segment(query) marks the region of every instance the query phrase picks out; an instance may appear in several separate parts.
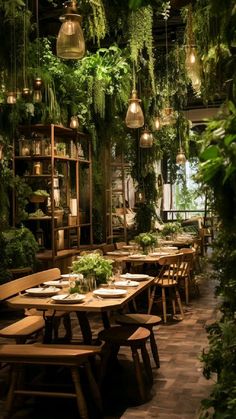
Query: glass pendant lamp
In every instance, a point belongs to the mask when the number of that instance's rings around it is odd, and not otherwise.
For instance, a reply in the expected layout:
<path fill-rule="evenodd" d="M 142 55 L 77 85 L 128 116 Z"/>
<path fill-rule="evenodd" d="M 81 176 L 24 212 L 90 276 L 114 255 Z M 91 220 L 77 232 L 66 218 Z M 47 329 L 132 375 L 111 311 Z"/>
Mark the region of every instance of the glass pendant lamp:
<path fill-rule="evenodd" d="M 79 59 L 83 57 L 85 53 L 85 43 L 83 33 L 81 26 L 81 17 L 78 13 L 77 4 L 77 0 L 74 0 L 65 2 L 65 14 L 60 17 L 62 24 L 58 34 L 56 47 L 57 51 L 57 56 L 61 58 L 68 59 Z"/>
<path fill-rule="evenodd" d="M 11 105 L 16 103 L 16 96 L 15 92 L 8 92 L 7 97 L 7 104 L 10 104 Z"/>
<path fill-rule="evenodd" d="M 185 164 L 186 162 L 186 157 L 184 152 L 181 146 L 180 146 L 179 150 L 176 156 L 176 164 Z"/>
<path fill-rule="evenodd" d="M 79 121 L 77 116 L 72 116 L 70 120 L 70 128 L 73 129 L 78 129 L 79 127 Z"/>
<path fill-rule="evenodd" d="M 158 116 L 156 116 L 154 120 L 154 126 L 155 130 L 160 130 L 161 128 L 162 122 L 160 117 Z"/>
<path fill-rule="evenodd" d="M 131 99 L 129 99 L 129 105 L 126 116 L 125 121 L 127 127 L 132 128 L 138 128 L 143 127 L 144 123 L 144 117 L 142 109 L 140 105 L 141 101 L 138 97 L 137 95 L 137 91 L 133 88 Z"/>
<path fill-rule="evenodd" d="M 41 90 L 34 90 L 33 95 L 33 102 L 36 103 L 41 103 L 42 101 L 42 94 Z"/>
<path fill-rule="evenodd" d="M 140 140 L 139 146 L 142 148 L 151 148 L 153 145 L 153 136 L 151 132 L 145 127 L 141 135 Z"/>

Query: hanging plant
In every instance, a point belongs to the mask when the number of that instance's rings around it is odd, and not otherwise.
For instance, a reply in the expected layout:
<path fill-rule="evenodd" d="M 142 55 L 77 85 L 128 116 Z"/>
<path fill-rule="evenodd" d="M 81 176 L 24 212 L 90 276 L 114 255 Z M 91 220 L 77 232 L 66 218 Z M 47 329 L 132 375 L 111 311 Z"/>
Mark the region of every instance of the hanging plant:
<path fill-rule="evenodd" d="M 130 15 L 128 20 L 129 30 L 129 39 L 131 54 L 130 52 L 131 59 L 137 66 L 139 58 L 143 53 L 146 49 L 148 60 L 148 67 L 151 83 L 152 90 L 155 92 L 154 62 L 153 45 L 153 36 L 152 32 L 153 20 L 153 10 L 151 6 L 143 7 L 135 11 L 132 11 Z"/>
<path fill-rule="evenodd" d="M 100 42 L 105 36 L 107 32 L 107 24 L 104 6 L 102 0 L 89 0 L 90 5 L 92 9 L 92 16 L 88 16 L 89 32 L 89 38 L 93 38 L 94 43 L 96 39 L 97 41 L 98 46 L 100 46 Z"/>

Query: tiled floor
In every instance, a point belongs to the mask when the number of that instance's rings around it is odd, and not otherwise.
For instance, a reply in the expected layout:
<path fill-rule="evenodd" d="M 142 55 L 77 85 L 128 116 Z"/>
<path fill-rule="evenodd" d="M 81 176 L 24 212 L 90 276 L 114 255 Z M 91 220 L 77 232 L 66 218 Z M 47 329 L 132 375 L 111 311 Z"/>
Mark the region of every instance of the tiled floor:
<path fill-rule="evenodd" d="M 201 364 L 198 358 L 201 353 L 202 348 L 207 346 L 207 338 L 204 328 L 206 324 L 216 319 L 217 302 L 214 296 L 214 283 L 208 277 L 200 281 L 200 298 L 192 298 L 190 306 L 185 307 L 185 317 L 183 321 L 173 321 L 165 325 L 161 325 L 154 330 L 158 345 L 161 364 L 161 369 L 156 369 L 152 360 L 154 383 L 150 391 L 149 400 L 144 404 L 138 406 L 137 401 L 136 385 L 131 357 L 128 349 L 121 349 L 119 355 L 120 364 L 113 370 L 109 371 L 109 378 L 106 382 L 103 391 L 105 419 L 146 419 L 150 418 L 167 419 L 193 419 L 198 417 L 201 400 L 209 394 L 212 383 L 205 380 L 202 375 Z M 72 419 L 78 417 L 76 407 L 74 402 L 52 399 L 41 402 L 39 398 L 37 402 L 31 400 L 13 415 L 14 419 L 20 418 L 35 419 Z M 0 412 L 3 411 L 4 388 L 7 376 L 7 369 L 0 371 Z M 98 316 L 91 319 L 93 325 L 94 337 L 102 326 Z M 80 336 L 79 329 L 75 319 L 73 321 L 75 338 Z M 1 327 L 5 321 L 0 321 Z"/>

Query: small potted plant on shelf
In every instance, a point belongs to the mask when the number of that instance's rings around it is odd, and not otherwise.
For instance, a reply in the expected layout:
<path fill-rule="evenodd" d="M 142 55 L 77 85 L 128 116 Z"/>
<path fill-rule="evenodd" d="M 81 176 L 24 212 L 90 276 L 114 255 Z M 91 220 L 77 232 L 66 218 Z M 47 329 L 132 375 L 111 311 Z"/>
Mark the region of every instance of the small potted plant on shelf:
<path fill-rule="evenodd" d="M 45 201 L 49 196 L 48 192 L 45 190 L 37 189 L 39 190 L 33 191 L 32 196 L 31 194 L 29 198 L 30 202 L 35 203 L 41 203 Z"/>
<path fill-rule="evenodd" d="M 139 235 L 135 237 L 135 242 L 139 244 L 142 248 L 144 254 L 147 254 L 149 249 L 150 248 L 156 246 L 158 242 L 157 239 L 156 235 L 152 234 L 154 233 L 147 232 L 143 232 L 145 233 L 140 233 Z"/>
<path fill-rule="evenodd" d="M 56 154 L 59 156 L 66 156 L 66 144 L 61 142 L 57 143 L 56 144 Z"/>
<path fill-rule="evenodd" d="M 106 283 L 109 278 L 112 274 L 112 261 L 106 259 L 100 255 L 96 253 L 91 253 L 80 257 L 78 260 L 73 262 L 72 267 L 73 273 L 78 273 L 83 274 L 84 278 L 90 280 L 95 280 L 97 285 L 104 283 Z"/>

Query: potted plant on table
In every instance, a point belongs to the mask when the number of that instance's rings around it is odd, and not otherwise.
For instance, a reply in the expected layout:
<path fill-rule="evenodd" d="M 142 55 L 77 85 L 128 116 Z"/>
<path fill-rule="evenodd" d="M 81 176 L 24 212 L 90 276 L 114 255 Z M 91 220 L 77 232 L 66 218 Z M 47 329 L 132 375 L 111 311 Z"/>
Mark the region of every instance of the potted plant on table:
<path fill-rule="evenodd" d="M 147 232 L 143 232 L 145 233 L 141 233 L 137 236 L 135 238 L 136 243 L 138 243 L 142 248 L 144 254 L 147 254 L 149 249 L 150 248 L 156 246 L 158 241 L 157 242 L 157 237 L 153 233 Z"/>
<path fill-rule="evenodd" d="M 106 283 L 109 278 L 112 274 L 112 261 L 106 259 L 100 255 L 95 253 L 91 253 L 80 257 L 78 260 L 73 262 L 72 267 L 73 273 L 78 273 L 83 274 L 84 278 L 90 280 L 90 279 L 95 280 L 97 285 L 104 283 Z"/>
<path fill-rule="evenodd" d="M 170 238 L 169 237 L 173 238 L 177 233 L 181 232 L 182 228 L 180 223 L 178 222 L 168 222 L 170 223 L 165 223 L 161 232 L 161 235 L 166 238 Z"/>

